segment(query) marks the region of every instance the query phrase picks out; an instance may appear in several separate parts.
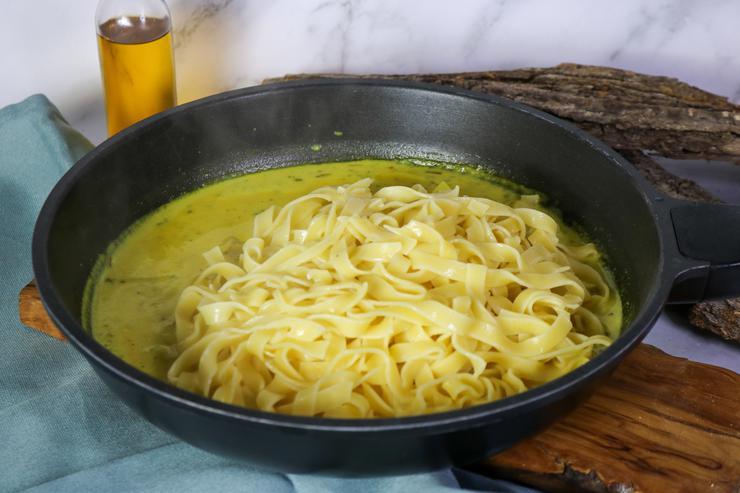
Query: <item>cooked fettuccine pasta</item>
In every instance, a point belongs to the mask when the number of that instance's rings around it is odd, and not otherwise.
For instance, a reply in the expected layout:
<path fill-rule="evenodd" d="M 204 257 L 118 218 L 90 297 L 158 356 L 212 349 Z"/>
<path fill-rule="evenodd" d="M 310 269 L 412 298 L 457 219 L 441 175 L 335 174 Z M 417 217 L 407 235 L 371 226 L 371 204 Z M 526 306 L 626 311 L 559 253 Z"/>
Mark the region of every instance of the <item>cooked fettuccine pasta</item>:
<path fill-rule="evenodd" d="M 176 354 L 166 378 L 176 386 L 220 401 L 278 413 L 341 418 L 395 417 L 453 410 L 512 396 L 558 377 L 587 362 L 599 350 L 609 345 L 618 330 L 606 323 L 606 316 L 620 301 L 598 264 L 598 252 L 592 244 L 566 244 L 553 217 L 538 209 L 536 197 L 526 196 L 511 206 L 485 198 L 465 196 L 443 183 L 430 192 L 420 185 L 374 188 L 369 178 L 344 186 L 324 186 L 281 207 L 271 206 L 254 218 L 252 235 L 243 242 L 229 241 L 204 253 L 208 266 L 182 291 L 175 309 Z"/>

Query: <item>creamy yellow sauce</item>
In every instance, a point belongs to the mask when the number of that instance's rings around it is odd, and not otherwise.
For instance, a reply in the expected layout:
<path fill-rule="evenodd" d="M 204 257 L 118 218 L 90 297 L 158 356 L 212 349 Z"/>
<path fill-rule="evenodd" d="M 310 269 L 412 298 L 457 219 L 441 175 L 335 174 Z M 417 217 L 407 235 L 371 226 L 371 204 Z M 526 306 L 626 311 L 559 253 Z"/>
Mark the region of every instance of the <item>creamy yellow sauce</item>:
<path fill-rule="evenodd" d="M 452 186 L 458 185 L 464 195 L 484 197 L 510 204 L 531 191 L 495 178 L 486 172 L 465 166 L 419 165 L 404 161 L 363 160 L 343 163 L 314 164 L 270 170 L 229 179 L 200 189 L 163 206 L 131 227 L 109 250 L 91 279 L 85 308 L 93 337 L 117 356 L 133 366 L 162 380 L 175 357 L 174 310 L 179 294 L 207 265 L 202 253 L 234 237 L 241 243 L 251 235 L 253 216 L 272 205 L 279 206 L 323 186 L 352 183 L 363 178 L 372 177 L 376 186 L 421 184 L 430 189 L 442 181 Z M 618 300 L 604 322 L 611 334 L 618 334 L 622 321 L 622 307 Z M 574 230 L 561 224 L 560 236 L 565 243 L 578 244 L 586 242 Z M 599 265 L 608 281 L 614 289 L 612 277 Z"/>

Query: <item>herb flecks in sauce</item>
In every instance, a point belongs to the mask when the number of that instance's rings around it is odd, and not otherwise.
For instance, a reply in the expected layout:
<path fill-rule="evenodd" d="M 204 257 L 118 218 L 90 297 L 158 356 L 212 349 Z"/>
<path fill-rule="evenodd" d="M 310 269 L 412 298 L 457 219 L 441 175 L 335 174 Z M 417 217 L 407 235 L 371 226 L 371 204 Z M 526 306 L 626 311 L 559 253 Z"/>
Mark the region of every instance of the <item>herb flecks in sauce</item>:
<path fill-rule="evenodd" d="M 273 204 L 281 205 L 323 186 L 353 183 L 362 178 L 372 177 L 376 187 L 420 184 L 431 190 L 442 181 L 451 186 L 459 185 L 464 195 L 485 197 L 509 204 L 532 191 L 499 179 L 477 168 L 442 163 L 434 165 L 401 161 L 364 160 L 344 163 L 315 164 L 275 169 L 229 179 L 200 189 L 165 205 L 134 225 L 107 253 L 105 262 L 92 279 L 92 296 L 85 300 L 93 336 L 115 354 L 133 366 L 162 380 L 175 355 L 174 310 L 179 294 L 207 265 L 201 254 L 216 245 L 226 245 L 225 252 L 230 243 L 245 241 L 252 233 L 252 217 Z M 563 226 L 562 235 L 566 241 L 583 242 L 573 230 Z M 621 323 L 621 305 L 610 319 L 617 331 Z"/>

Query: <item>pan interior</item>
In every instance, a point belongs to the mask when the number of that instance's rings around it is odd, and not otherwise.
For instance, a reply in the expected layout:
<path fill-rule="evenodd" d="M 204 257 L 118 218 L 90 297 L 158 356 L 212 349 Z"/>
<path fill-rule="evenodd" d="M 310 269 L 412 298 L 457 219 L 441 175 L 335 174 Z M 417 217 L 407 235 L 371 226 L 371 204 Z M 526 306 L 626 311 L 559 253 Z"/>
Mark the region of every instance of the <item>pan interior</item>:
<path fill-rule="evenodd" d="M 172 111 L 122 133 L 88 154 L 67 177 L 51 224 L 48 254 L 50 279 L 66 308 L 79 324 L 85 283 L 100 253 L 136 220 L 179 195 L 224 177 L 268 168 L 316 162 L 346 161 L 364 158 L 413 158 L 481 166 L 504 178 L 543 192 L 570 223 L 577 224 L 598 244 L 616 278 L 625 308 L 625 328 L 629 330 L 630 320 L 643 309 L 656 284 L 660 262 L 660 243 L 650 206 L 634 176 L 621 168 L 621 163 L 568 128 L 506 103 L 404 86 L 359 83 L 355 84 L 307 84 L 262 91 L 243 91 L 205 100 Z"/>

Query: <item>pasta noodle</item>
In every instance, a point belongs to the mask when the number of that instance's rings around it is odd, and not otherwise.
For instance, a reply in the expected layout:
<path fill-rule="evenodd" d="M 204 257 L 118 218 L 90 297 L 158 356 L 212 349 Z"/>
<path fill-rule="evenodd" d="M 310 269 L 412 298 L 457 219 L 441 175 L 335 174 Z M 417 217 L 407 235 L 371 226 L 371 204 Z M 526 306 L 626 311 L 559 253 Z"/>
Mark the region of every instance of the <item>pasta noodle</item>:
<path fill-rule="evenodd" d="M 567 245 L 559 239 L 557 221 L 536 208 L 536 197 L 526 195 L 513 207 L 484 198 L 461 196 L 459 189 L 442 184 L 430 192 L 419 186 L 389 186 L 372 192 L 370 178 L 349 185 L 320 188 L 279 208 L 271 207 L 255 216 L 252 236 L 242 244 L 234 242 L 216 247 L 203 254 L 209 266 L 181 294 L 175 312 L 177 355 L 166 376 L 176 386 L 220 401 L 278 413 L 341 418 L 395 417 L 453 410 L 511 396 L 558 377 L 585 363 L 616 336 L 603 319 L 618 300 L 597 263 L 598 253 L 593 244 Z"/>

